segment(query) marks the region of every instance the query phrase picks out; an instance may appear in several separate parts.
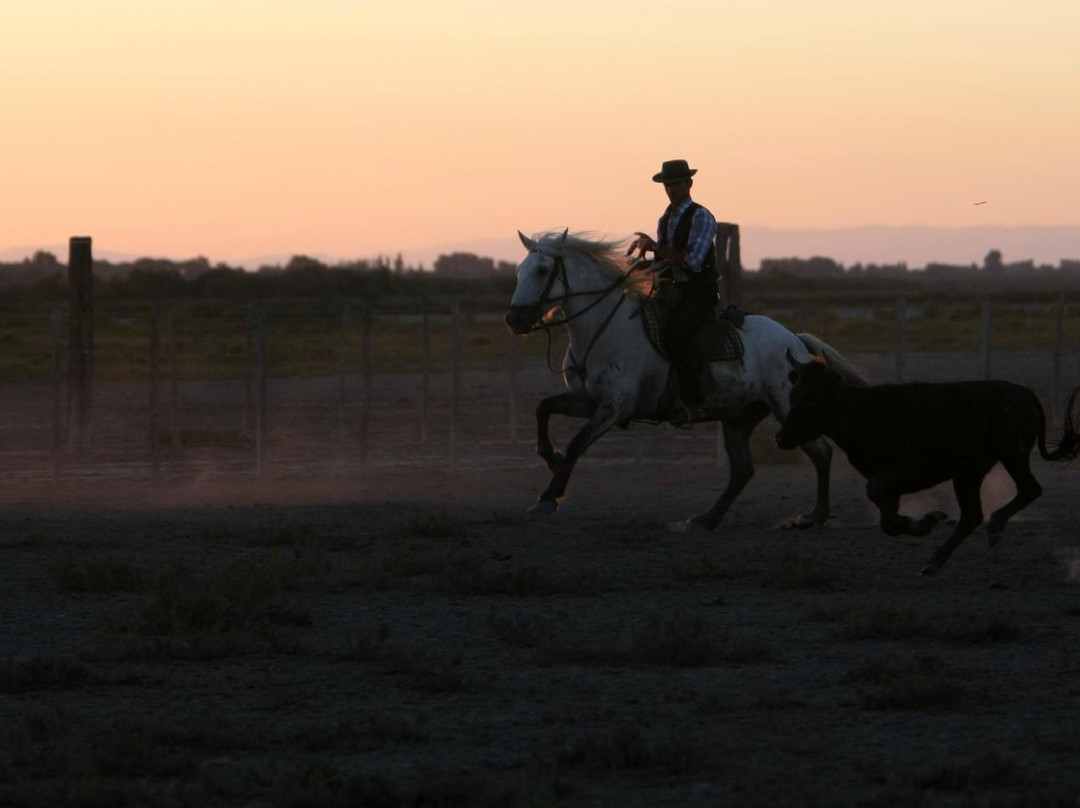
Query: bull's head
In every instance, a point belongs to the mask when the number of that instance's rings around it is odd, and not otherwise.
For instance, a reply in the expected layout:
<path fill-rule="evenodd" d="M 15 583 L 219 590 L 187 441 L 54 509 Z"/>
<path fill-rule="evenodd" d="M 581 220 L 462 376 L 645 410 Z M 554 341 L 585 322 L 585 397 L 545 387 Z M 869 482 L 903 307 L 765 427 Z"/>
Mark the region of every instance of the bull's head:
<path fill-rule="evenodd" d="M 792 369 L 789 375 L 793 385 L 790 391 L 788 412 L 776 437 L 776 444 L 782 449 L 791 449 L 819 437 L 827 431 L 833 414 L 833 398 L 838 377 L 828 366 L 824 357 L 812 354 L 809 362 L 798 362 L 788 348 L 786 358 Z"/>

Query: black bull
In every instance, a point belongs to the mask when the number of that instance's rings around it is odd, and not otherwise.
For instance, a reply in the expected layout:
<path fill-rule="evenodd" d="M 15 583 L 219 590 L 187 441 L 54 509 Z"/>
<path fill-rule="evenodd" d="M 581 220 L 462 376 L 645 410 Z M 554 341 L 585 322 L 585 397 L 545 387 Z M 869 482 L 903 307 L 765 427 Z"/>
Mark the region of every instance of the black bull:
<path fill-rule="evenodd" d="M 824 434 L 844 450 L 853 466 L 867 479 L 867 496 L 879 508 L 881 528 L 889 535 L 910 534 L 922 537 L 947 516 L 938 510 L 914 519 L 897 513 L 900 495 L 921 491 L 951 479 L 961 512 L 953 534 L 937 549 L 922 574 L 933 574 L 943 566 L 956 547 L 983 522 L 980 490 L 983 479 L 996 463 L 1000 462 L 1016 484 L 1016 496 L 992 514 L 988 524 L 990 546 L 996 545 L 1008 519 L 1040 496 L 1043 490 L 1030 470 L 1029 455 L 1036 443 L 1044 460 L 1070 460 L 1080 454 L 1080 441 L 1073 412 L 1080 386 L 1070 393 L 1065 405 L 1066 421 L 1062 440 L 1049 452 L 1045 440 L 1045 413 L 1038 399 L 1031 389 L 1005 381 L 980 381 L 937 383 L 913 383 L 859 387 L 846 386 L 822 361 L 798 362 L 788 353 L 794 384 L 790 393 L 790 408 L 775 441 L 787 450 Z"/>

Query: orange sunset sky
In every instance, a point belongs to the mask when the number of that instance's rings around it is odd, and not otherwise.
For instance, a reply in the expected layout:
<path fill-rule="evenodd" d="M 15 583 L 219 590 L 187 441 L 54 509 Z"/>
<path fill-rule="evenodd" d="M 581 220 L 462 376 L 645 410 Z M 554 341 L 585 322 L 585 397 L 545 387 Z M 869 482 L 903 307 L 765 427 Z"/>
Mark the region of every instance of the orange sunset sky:
<path fill-rule="evenodd" d="M 684 157 L 699 169 L 693 194 L 722 220 L 781 228 L 1080 224 L 1080 4 L 1074 0 L 740 1 L 547 0 L 543 3 L 395 0 L 38 0 L 5 4 L 0 85 L 3 103 L 0 246 L 64 244 L 70 235 L 92 235 L 96 248 L 139 255 L 235 262 L 268 255 L 309 254 L 345 260 L 402 252 L 407 258 L 427 247 L 567 227 L 619 237 L 654 226 L 666 199 L 650 178 L 665 158 Z"/>

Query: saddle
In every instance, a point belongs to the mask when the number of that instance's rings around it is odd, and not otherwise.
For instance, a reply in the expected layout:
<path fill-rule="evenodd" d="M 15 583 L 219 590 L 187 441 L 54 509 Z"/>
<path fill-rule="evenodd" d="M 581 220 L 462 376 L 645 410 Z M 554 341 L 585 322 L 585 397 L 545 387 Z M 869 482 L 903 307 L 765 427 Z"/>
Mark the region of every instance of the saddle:
<path fill-rule="evenodd" d="M 722 309 L 718 303 L 711 316 L 705 318 L 697 333 L 696 342 L 701 355 L 708 361 L 741 360 L 744 354 L 744 348 L 739 331 L 743 325 L 747 313 L 732 305 Z M 642 320 L 647 337 L 655 349 L 666 359 L 670 358 L 663 337 L 671 313 L 668 307 L 651 298 L 641 302 Z"/>

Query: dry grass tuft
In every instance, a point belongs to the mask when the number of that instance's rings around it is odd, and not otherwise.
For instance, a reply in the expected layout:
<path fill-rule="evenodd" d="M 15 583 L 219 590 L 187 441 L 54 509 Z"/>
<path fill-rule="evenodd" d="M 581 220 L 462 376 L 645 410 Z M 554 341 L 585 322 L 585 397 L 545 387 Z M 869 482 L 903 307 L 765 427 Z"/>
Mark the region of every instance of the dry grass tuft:
<path fill-rule="evenodd" d="M 848 674 L 847 681 L 862 685 L 868 685 L 870 689 L 863 694 L 862 707 L 868 710 L 899 711 L 935 711 L 955 709 L 961 706 L 966 696 L 966 689 L 948 674 L 941 660 L 933 655 L 921 654 L 909 659 L 891 654 L 871 659 Z"/>
<path fill-rule="evenodd" d="M 1021 781 L 1019 765 L 1014 757 L 994 745 L 987 745 L 970 753 L 954 757 L 939 765 L 917 778 L 917 782 L 924 788 L 953 791 L 966 791 L 973 788 L 998 787 L 1016 785 Z"/>
<path fill-rule="evenodd" d="M 694 771 L 700 764 L 698 748 L 689 735 L 669 733 L 649 736 L 639 725 L 623 721 L 611 728 L 590 732 L 567 742 L 559 750 L 556 756 L 557 762 L 564 765 L 603 769 L 612 771 L 653 769 L 675 774 L 684 774 Z"/>
<path fill-rule="evenodd" d="M 25 659 L 10 659 L 0 665 L 0 693 L 19 694 L 37 691 L 75 689 L 100 681 L 100 676 L 86 664 L 75 660 L 38 656 Z"/>
<path fill-rule="evenodd" d="M 145 588 L 148 582 L 148 575 L 114 554 L 110 554 L 100 558 L 80 559 L 74 553 L 70 552 L 51 563 L 50 572 L 58 591 L 64 593 L 86 593 L 137 592 Z"/>
<path fill-rule="evenodd" d="M 959 645 L 993 644 L 1014 641 L 1022 636 L 1021 627 L 1010 617 L 1000 613 L 987 613 L 977 609 L 956 611 L 925 613 L 910 604 L 893 601 L 879 601 L 867 603 L 843 603 L 814 613 L 815 618 L 837 623 L 835 634 L 839 639 L 856 641 L 877 640 L 923 639 Z"/>
<path fill-rule="evenodd" d="M 562 664 L 619 664 L 691 667 L 733 665 L 762 662 L 771 658 L 771 650 L 766 643 L 737 636 L 715 626 L 702 616 L 683 610 L 670 615 L 650 614 L 634 629 L 623 628 L 599 633 L 584 630 L 565 615 L 548 618 L 516 612 L 507 616 L 491 609 L 487 623 L 498 638 L 511 645 L 538 650 L 545 662 Z"/>

